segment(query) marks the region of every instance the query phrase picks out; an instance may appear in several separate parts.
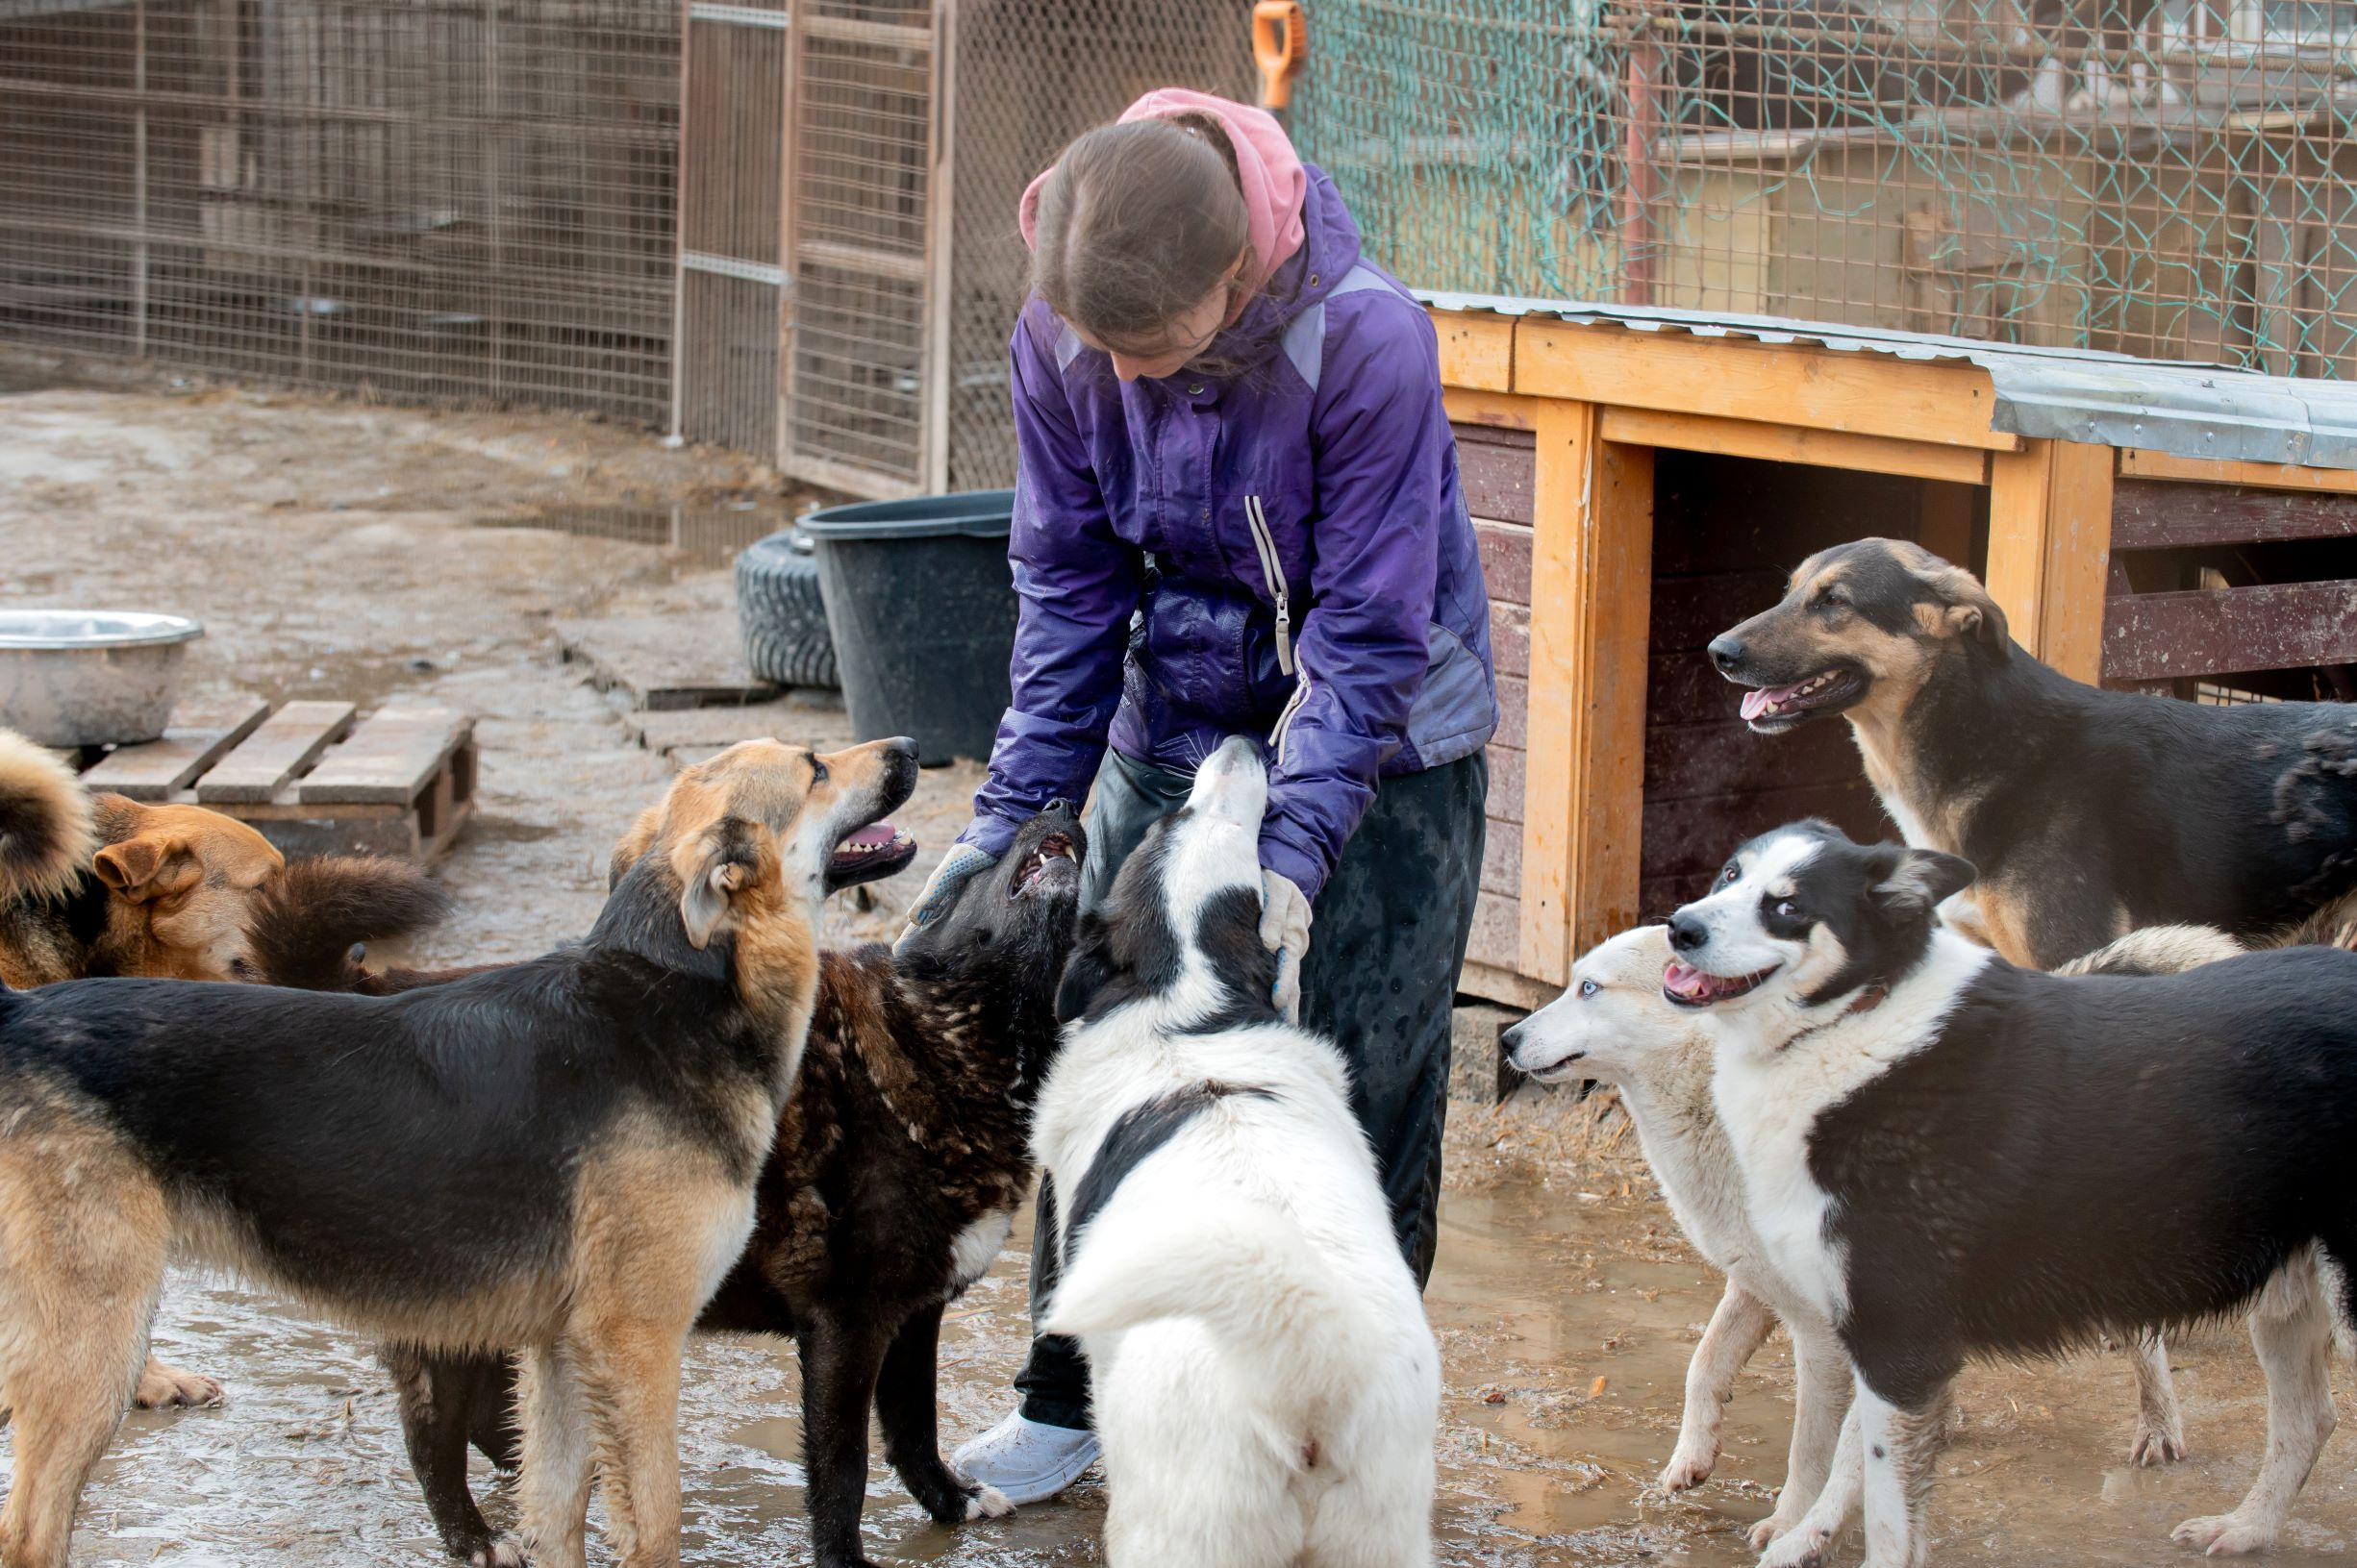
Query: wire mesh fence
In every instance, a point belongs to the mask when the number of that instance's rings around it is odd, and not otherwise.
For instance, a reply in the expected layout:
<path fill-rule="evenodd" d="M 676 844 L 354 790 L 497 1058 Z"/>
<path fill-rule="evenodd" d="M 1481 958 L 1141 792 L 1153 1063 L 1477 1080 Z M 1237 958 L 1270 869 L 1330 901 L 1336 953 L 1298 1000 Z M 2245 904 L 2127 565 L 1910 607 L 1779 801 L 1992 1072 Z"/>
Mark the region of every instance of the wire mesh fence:
<path fill-rule="evenodd" d="M 678 121 L 679 10 L 662 0 L 0 0 L 0 335 L 21 341 L 369 391 L 394 401 L 524 403 L 595 409 L 656 425 L 668 416 Z"/>
<path fill-rule="evenodd" d="M 1376 257 L 1421 286 L 1773 314 L 2052 346 L 2084 346 L 2320 377 L 2357 376 L 2357 0 L 1318 0 L 1296 135 L 1349 196 Z"/>

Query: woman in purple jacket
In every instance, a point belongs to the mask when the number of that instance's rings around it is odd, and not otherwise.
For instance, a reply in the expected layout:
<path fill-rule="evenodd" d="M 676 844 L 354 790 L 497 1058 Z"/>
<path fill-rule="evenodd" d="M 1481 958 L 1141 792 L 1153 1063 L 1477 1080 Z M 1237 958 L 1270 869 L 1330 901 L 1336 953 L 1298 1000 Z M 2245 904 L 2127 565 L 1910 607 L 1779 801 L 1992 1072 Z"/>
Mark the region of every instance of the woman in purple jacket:
<path fill-rule="evenodd" d="M 1459 483 L 1429 317 L 1397 282 L 1361 256 L 1357 228 L 1324 173 L 1305 164 L 1265 112 L 1168 88 L 1077 140 L 1025 195 L 1021 214 L 1035 286 L 1011 343 L 1019 468 L 1010 551 L 1020 603 L 1012 696 L 972 821 L 916 902 L 911 921 L 923 925 L 1050 800 L 1093 797 L 1082 908 L 1095 904 L 1150 823 L 1185 798 L 1193 767 L 1232 734 L 1266 738 L 1272 773 L 1263 835 L 1264 939 L 1279 955 L 1277 1005 L 1342 1050 L 1405 1252 L 1421 1282 L 1432 1266 L 1454 990 L 1472 922 L 1484 840 L 1485 750 L 1497 719 L 1483 574 Z M 1043 1338 L 1018 1381 L 1022 1408 L 957 1454 L 962 1468 L 1019 1503 L 1054 1495 L 1093 1461 L 1085 1365 L 1069 1342 Z M 1052 1279 L 1051 1225 L 1035 1228 L 1034 1301 Z"/>

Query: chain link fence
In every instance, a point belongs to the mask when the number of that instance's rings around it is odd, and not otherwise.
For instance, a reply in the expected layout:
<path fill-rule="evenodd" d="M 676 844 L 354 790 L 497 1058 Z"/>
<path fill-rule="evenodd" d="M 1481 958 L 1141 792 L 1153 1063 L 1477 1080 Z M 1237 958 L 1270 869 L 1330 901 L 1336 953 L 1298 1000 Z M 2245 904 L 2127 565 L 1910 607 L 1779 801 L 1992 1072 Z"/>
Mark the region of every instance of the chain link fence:
<path fill-rule="evenodd" d="M 1793 316 L 2040 345 L 2090 347 L 2316 377 L 2357 376 L 2357 0 L 1317 0 L 1296 136 L 1349 197 L 1375 257 L 1418 286 Z"/>
<path fill-rule="evenodd" d="M 679 8 L 666 0 L 0 0 L 0 337 L 56 347 L 363 390 L 391 400 L 582 407 L 658 426 L 669 415 L 678 133 Z"/>

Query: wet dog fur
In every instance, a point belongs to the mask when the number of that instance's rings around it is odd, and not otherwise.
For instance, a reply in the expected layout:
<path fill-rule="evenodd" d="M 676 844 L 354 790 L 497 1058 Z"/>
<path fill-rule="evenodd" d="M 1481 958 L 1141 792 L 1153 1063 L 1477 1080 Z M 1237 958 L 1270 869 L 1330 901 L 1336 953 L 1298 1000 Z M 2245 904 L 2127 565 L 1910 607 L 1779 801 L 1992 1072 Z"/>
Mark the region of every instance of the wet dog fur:
<path fill-rule="evenodd" d="M 2047 969 L 2145 925 L 2213 926 L 2252 946 L 2310 937 L 2345 918 L 2342 904 L 2357 887 L 2357 708 L 2335 704 L 2196 705 L 2085 686 L 2040 663 L 2010 638 L 2004 614 L 1970 574 L 1908 542 L 1872 537 L 1821 552 L 1800 564 L 1782 602 L 1722 634 L 1710 650 L 1722 675 L 1749 688 L 1744 714 L 1756 732 L 1774 734 L 1838 712 L 1850 720 L 1870 784 L 1909 844 L 1968 858 L 1981 873 L 1971 896 L 1985 938 L 2011 962 Z"/>
<path fill-rule="evenodd" d="M 63 1568 L 76 1506 L 136 1381 L 167 1257 L 230 1270 L 352 1325 L 437 1349 L 523 1347 L 524 1529 L 540 1568 L 581 1568 L 590 1482 L 602 1482 L 614 1556 L 628 1568 L 678 1561 L 677 1381 L 683 1335 L 750 1232 L 755 1187 L 795 1073 L 817 985 L 816 913 L 831 883 L 896 870 L 909 851 L 843 847 L 914 789 L 915 747 L 903 739 L 820 756 L 769 741 L 745 742 L 686 771 L 632 831 L 637 854 L 585 942 L 529 962 L 390 998 L 145 980 L 73 982 L 0 996 L 0 1377 L 14 1408 L 16 1472 L 0 1522 L 0 1559 L 13 1568 Z"/>
<path fill-rule="evenodd" d="M 2219 1556 L 2261 1550 L 2272 1541 L 2334 1422 L 2327 1379 L 2334 1315 L 2319 1265 L 2338 1283 L 2357 1251 L 2357 956 L 2314 946 L 2254 953 L 2164 976 L 2058 976 L 2018 968 L 1940 926 L 1934 908 L 1970 882 L 1970 864 L 1936 851 L 1855 844 L 1823 823 L 1795 823 L 1739 848 L 1712 893 L 1672 917 L 1666 996 L 1709 1021 L 1715 1034 L 1713 1101 L 1743 1173 L 1750 1220 L 1778 1271 L 1834 1321 L 1857 1372 L 1853 1403 L 1827 1489 L 1770 1562 L 1815 1561 L 1847 1508 L 1863 1498 L 1869 1565 L 1897 1568 L 1921 1560 L 1929 1466 L 1955 1374 L 1968 1356 L 2022 1357 L 2061 1353 L 2099 1339 L 2247 1313 L 2270 1396 L 2267 1451 L 2251 1491 L 2232 1513 L 2185 1521 L 2174 1537 Z"/>
<path fill-rule="evenodd" d="M 1034 1143 L 1059 1199 L 1055 1224 L 1065 1265 L 1041 1329 L 1080 1337 L 1086 1351 L 1109 1491 L 1105 1553 L 1115 1568 L 1274 1568 L 1319 1563 L 1406 1568 L 1428 1565 L 1440 1364 L 1414 1280 L 1399 1251 L 1365 1135 L 1350 1114 L 1343 1061 L 1328 1041 L 1284 1023 L 1270 1002 L 1275 958 L 1261 944 L 1258 840 L 1266 777 L 1252 742 L 1235 739 L 1200 766 L 1187 805 L 1158 824 L 1122 866 L 1106 906 L 1084 918 L 1060 998 L 1065 1042 L 1040 1098 Z"/>
<path fill-rule="evenodd" d="M 819 1568 L 858 1568 L 871 1406 L 890 1461 L 916 1501 L 943 1525 L 1009 1511 L 1003 1496 L 960 1479 L 940 1457 L 936 1420 L 936 1349 L 942 1311 L 995 1259 L 1030 1180 L 1029 1106 L 1056 1043 L 1055 991 L 1071 942 L 1085 836 L 1070 808 L 1059 805 L 1030 821 L 992 871 L 967 882 L 951 910 L 891 951 L 879 945 L 822 957 L 817 1001 L 798 1080 L 759 1185 L 752 1241 L 700 1315 L 699 1330 L 793 1337 L 800 1348 L 807 1502 Z M 483 1563 L 493 1536 L 466 1489 L 467 1444 L 511 1468 L 514 1378 L 506 1356 L 458 1356 L 389 1346 L 409 1454 L 451 1556 Z"/>
<path fill-rule="evenodd" d="M 1690 1360 L 1679 1437 L 1658 1483 L 1666 1492 L 1689 1489 L 1710 1478 L 1719 1457 L 1722 1414 L 1740 1372 L 1779 1321 L 1793 1337 L 1796 1376 L 1795 1409 L 1786 1477 L 1775 1509 L 1749 1531 L 1755 1552 L 1793 1532 L 1827 1482 L 1852 1382 L 1850 1363 L 1831 1322 L 1776 1272 L 1746 1212 L 1740 1170 L 1712 1101 L 1714 1033 L 1705 1020 L 1664 997 L 1661 978 L 1673 956 L 1665 926 L 1638 927 L 1599 944 L 1577 961 L 1564 995 L 1505 1033 L 1511 1064 L 1543 1083 L 1614 1084 L 1681 1229 L 1703 1258 L 1727 1276 L 1727 1287 Z M 2245 950 L 2219 932 L 2171 926 L 2136 933 L 2067 966 L 2063 973 L 2165 974 L 2237 956 Z M 2164 1348 L 2155 1334 L 2129 1341 L 2139 1390 L 2139 1416 L 2127 1456 L 2134 1466 L 2171 1462 L 2185 1456 L 2182 1417 Z"/>
<path fill-rule="evenodd" d="M 12 732 L 0 731 L 0 983 L 17 988 L 107 976 L 255 981 L 314 988 L 352 989 L 367 973 L 353 955 L 356 944 L 404 935 L 430 925 L 446 911 L 448 899 L 423 873 L 405 863 L 373 858 L 318 856 L 289 862 L 251 826 L 201 807 L 141 804 L 109 792 L 91 794 L 59 758 Z M 149 1358 L 136 1384 L 133 1403 L 140 1408 L 218 1404 L 224 1393 L 218 1381 Z"/>

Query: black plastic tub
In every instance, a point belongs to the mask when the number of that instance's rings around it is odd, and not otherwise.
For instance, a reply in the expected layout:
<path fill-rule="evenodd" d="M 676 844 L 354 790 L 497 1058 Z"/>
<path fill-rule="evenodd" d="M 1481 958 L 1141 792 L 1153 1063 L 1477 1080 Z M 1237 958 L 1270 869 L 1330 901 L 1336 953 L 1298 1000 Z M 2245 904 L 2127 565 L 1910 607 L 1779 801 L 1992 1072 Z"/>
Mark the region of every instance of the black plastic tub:
<path fill-rule="evenodd" d="M 807 514 L 798 525 L 815 543 L 821 590 L 848 713 L 859 740 L 904 734 L 916 738 L 923 764 L 946 763 L 958 756 L 987 759 L 1011 695 L 1010 665 L 1018 607 L 1007 553 L 1014 491 L 992 490 L 840 506 Z"/>

